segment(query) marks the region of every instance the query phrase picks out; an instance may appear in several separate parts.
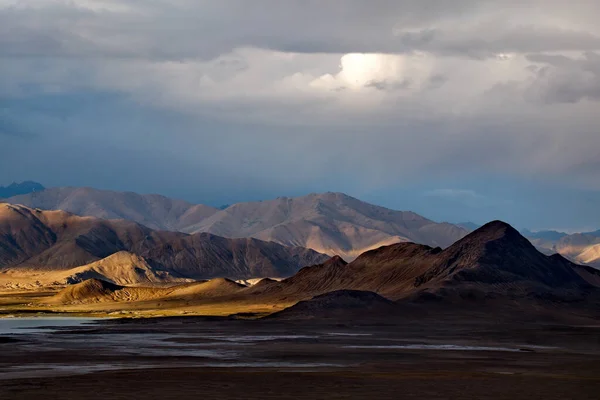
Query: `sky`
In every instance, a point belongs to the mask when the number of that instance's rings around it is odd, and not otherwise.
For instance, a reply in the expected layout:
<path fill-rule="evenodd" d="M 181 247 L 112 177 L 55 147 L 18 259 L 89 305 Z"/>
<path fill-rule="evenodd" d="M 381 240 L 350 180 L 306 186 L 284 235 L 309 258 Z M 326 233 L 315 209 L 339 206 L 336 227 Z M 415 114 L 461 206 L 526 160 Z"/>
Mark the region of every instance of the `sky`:
<path fill-rule="evenodd" d="M 82 186 L 160 194 L 213 205 L 335 190 L 391 208 L 415 211 L 435 220 L 457 222 L 502 219 L 519 227 L 576 231 L 600 228 L 600 29 L 600 2 L 593 0 L 362 0 L 129 0 L 0 0 L 0 184 L 33 179 L 47 186 Z"/>

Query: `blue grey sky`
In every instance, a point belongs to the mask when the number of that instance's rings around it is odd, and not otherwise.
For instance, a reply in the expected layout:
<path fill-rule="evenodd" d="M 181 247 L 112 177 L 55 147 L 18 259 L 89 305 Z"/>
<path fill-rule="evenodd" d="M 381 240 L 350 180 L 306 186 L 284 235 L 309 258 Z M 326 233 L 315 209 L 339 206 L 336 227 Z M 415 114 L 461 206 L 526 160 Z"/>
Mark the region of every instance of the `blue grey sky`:
<path fill-rule="evenodd" d="M 600 24 L 600 3 L 595 1 L 529 0 L 428 0 L 361 1 L 271 0 L 138 0 L 124 1 L 102 0 L 0 0 L 0 185 L 31 178 L 49 186 L 82 186 L 160 194 L 213 205 L 336 190 L 395 209 L 411 209 L 435 220 L 484 222 L 498 218 L 531 229 L 587 230 L 600 228 Z"/>

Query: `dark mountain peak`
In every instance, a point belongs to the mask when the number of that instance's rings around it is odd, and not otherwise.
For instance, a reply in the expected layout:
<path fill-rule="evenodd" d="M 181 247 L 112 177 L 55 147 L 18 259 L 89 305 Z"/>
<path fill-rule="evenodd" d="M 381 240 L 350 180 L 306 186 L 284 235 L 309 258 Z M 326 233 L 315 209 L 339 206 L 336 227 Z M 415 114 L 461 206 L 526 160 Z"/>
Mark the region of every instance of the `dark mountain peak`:
<path fill-rule="evenodd" d="M 472 266 L 482 264 L 504 264 L 504 262 L 499 263 L 499 259 L 518 259 L 525 260 L 542 256 L 532 244 L 514 228 L 505 222 L 496 220 L 488 223 L 477 230 L 471 233 L 441 253 L 441 257 L 447 259 L 448 263 L 453 265 L 457 263 L 464 266 Z"/>
<path fill-rule="evenodd" d="M 420 257 L 433 254 L 437 254 L 443 250 L 439 247 L 433 248 L 429 246 L 408 242 L 401 242 L 391 245 L 385 246 L 362 253 L 355 261 L 359 263 L 382 262 L 398 259 L 406 259 L 412 257 Z"/>
<path fill-rule="evenodd" d="M 342 267 L 347 265 L 348 263 L 341 257 L 336 255 L 332 257 L 323 264 L 324 266 L 331 267 L 340 266 Z"/>
<path fill-rule="evenodd" d="M 484 247 L 489 248 L 490 246 L 508 248 L 514 249 L 519 248 L 537 252 L 532 244 L 522 235 L 517 230 L 507 223 L 502 221 L 497 220 L 488 223 L 468 235 L 453 245 L 448 249 L 459 248 L 463 249 L 468 248 L 472 249 Z"/>
<path fill-rule="evenodd" d="M 532 244 L 513 227 L 503 221 L 492 221 L 464 238 L 439 254 L 436 266 L 415 280 L 415 287 L 434 281 L 467 282 L 485 284 L 509 284 L 532 288 L 542 286 L 555 288 L 572 286 L 579 287 L 585 283 L 562 257 L 548 257 L 539 252 Z"/>
<path fill-rule="evenodd" d="M 518 231 L 509 224 L 503 221 L 499 220 L 494 220 L 484 225 L 480 228 L 474 231 L 479 233 L 485 232 L 491 234 L 516 234 L 521 235 Z"/>

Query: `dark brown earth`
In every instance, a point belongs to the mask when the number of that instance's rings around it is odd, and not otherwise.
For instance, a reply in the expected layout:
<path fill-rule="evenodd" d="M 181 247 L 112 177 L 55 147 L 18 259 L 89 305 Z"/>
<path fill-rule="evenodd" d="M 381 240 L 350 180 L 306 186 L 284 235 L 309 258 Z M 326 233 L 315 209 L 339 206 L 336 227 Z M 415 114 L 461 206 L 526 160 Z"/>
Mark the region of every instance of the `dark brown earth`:
<path fill-rule="evenodd" d="M 153 398 L 176 399 L 362 399 L 367 398 L 390 399 L 596 399 L 600 390 L 600 324 L 578 323 L 527 320 L 525 315 L 501 315 L 485 318 L 483 313 L 464 313 L 460 315 L 430 310 L 427 315 L 409 315 L 384 321 L 368 320 L 323 322 L 232 321 L 202 318 L 177 318 L 102 322 L 96 326 L 66 329 L 52 333 L 19 335 L 20 342 L 0 343 L 0 399 L 144 399 Z M 479 350 L 441 350 L 432 346 L 479 346 Z M 91 371 L 94 366 L 100 369 L 119 368 L 111 371 Z M 384 348 L 409 345 L 414 348 Z"/>

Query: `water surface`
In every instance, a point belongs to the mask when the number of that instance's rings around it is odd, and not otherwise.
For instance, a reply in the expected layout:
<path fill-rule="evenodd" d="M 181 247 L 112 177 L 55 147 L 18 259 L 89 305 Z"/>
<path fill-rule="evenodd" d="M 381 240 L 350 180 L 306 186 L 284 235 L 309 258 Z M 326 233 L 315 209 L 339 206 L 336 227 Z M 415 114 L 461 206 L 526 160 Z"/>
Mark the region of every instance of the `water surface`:
<path fill-rule="evenodd" d="M 86 318 L 62 317 L 33 317 L 31 318 L 0 318 L 0 335 L 13 334 L 39 333 L 44 332 L 51 332 L 61 328 L 77 327 L 95 322 L 98 319 Z"/>

